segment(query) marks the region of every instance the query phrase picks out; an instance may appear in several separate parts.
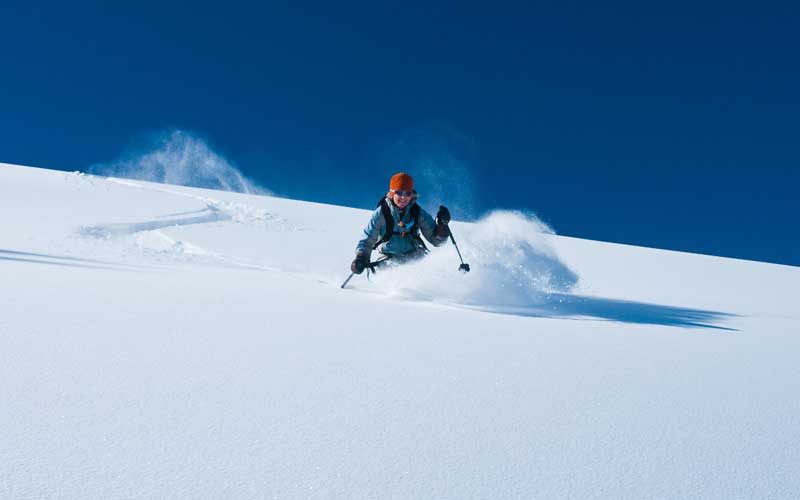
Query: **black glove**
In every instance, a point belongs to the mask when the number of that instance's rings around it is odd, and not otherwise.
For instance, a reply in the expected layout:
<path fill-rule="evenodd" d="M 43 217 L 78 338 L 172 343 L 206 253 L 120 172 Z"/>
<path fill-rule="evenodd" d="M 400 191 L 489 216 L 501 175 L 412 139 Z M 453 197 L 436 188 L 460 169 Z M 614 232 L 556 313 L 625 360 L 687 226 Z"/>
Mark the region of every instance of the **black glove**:
<path fill-rule="evenodd" d="M 358 254 L 354 260 L 351 264 L 351 271 L 356 274 L 361 274 L 364 270 L 369 265 L 370 261 L 368 256 L 364 254 Z"/>
<path fill-rule="evenodd" d="M 440 225 L 444 224 L 445 225 L 449 224 L 451 217 L 450 212 L 447 207 L 441 205 L 437 214 L 437 224 Z"/>

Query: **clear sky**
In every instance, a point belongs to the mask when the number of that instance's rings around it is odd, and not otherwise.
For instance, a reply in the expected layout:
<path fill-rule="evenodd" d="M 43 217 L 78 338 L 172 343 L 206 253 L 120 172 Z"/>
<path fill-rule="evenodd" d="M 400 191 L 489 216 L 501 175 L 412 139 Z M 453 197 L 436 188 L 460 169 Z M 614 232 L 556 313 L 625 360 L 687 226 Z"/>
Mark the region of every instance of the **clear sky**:
<path fill-rule="evenodd" d="M 37 2 L 0 2 L 0 161 L 67 170 L 85 170 L 93 164 L 111 161 L 146 135 L 174 128 L 197 133 L 249 177 L 280 194 L 294 198 L 371 208 L 395 171 L 424 172 L 418 185 L 425 206 L 426 180 L 451 193 L 463 213 L 453 217 L 474 217 L 498 207 L 533 211 L 561 235 L 800 265 L 797 192 L 800 185 L 800 100 L 800 10 L 795 2 L 605 2 L 418 2 L 301 3 L 297 2 Z"/>

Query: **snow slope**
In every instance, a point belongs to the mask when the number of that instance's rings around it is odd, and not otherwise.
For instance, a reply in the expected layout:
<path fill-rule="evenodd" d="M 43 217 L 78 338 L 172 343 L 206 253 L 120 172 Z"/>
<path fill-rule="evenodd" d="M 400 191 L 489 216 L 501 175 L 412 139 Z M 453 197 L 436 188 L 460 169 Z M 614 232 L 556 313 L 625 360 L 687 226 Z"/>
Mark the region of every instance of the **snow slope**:
<path fill-rule="evenodd" d="M 498 212 L 477 223 L 454 223 L 453 231 L 473 272 L 462 276 L 453 246 L 441 247 L 419 265 L 354 278 L 347 290 L 339 290 L 369 211 L 296 201 L 97 177 L 0 164 L 0 498 L 17 499 L 376 499 L 792 499 L 800 497 L 800 401 L 799 268 L 557 237 L 536 221 L 514 213 Z"/>

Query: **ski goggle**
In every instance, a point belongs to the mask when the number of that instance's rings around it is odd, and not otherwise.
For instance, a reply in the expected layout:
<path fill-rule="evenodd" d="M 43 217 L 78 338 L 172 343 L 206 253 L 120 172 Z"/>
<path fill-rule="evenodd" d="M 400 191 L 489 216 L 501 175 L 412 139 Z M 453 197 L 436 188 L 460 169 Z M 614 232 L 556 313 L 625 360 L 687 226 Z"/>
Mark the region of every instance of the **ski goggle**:
<path fill-rule="evenodd" d="M 413 195 L 414 191 L 409 191 L 393 190 L 392 193 L 394 194 L 402 197 L 409 196 Z"/>

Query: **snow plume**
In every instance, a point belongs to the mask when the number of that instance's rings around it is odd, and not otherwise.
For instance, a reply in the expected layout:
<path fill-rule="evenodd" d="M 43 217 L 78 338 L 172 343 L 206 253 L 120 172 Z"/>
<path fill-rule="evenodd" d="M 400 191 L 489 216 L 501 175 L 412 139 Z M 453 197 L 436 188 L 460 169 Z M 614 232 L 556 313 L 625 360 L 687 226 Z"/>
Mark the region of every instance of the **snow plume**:
<path fill-rule="evenodd" d="M 150 138 L 143 147 L 134 148 L 112 163 L 94 165 L 89 172 L 94 174 L 111 177 L 119 177 L 161 183 L 205 188 L 253 194 L 268 194 L 269 192 L 244 177 L 240 171 L 224 158 L 212 150 L 204 140 L 192 133 L 180 130 L 169 130 Z"/>
<path fill-rule="evenodd" d="M 420 193 L 419 204 L 435 214 L 441 204 L 448 206 L 455 219 L 462 220 L 473 218 L 476 212 L 475 193 L 475 181 L 471 172 L 471 165 L 475 156 L 473 143 L 469 137 L 456 131 L 450 127 L 440 125 L 417 128 L 405 132 L 381 148 L 380 163 L 389 167 L 388 176 L 400 170 L 410 173 L 415 179 L 415 186 Z"/>
<path fill-rule="evenodd" d="M 534 216 L 512 211 L 494 211 L 472 225 L 457 224 L 453 226 L 453 232 L 464 259 L 471 267 L 471 272 L 462 275 L 458 270 L 460 262 L 452 244 L 433 250 L 429 256 L 418 263 L 379 271 L 373 280 L 384 292 L 406 298 L 442 301 L 490 309 L 516 307 L 539 306 L 546 302 L 550 293 L 570 291 L 578 282 L 578 276 L 561 262 L 549 243 L 549 239 L 553 234 L 551 229 Z"/>
<path fill-rule="evenodd" d="M 474 214 L 474 203 L 473 180 L 466 164 L 454 157 L 444 155 L 438 158 L 432 157 L 421 158 L 415 170 L 417 179 L 416 183 L 423 189 L 419 202 L 435 214 L 440 205 L 446 205 L 456 219 L 462 220 L 471 218 Z"/>

